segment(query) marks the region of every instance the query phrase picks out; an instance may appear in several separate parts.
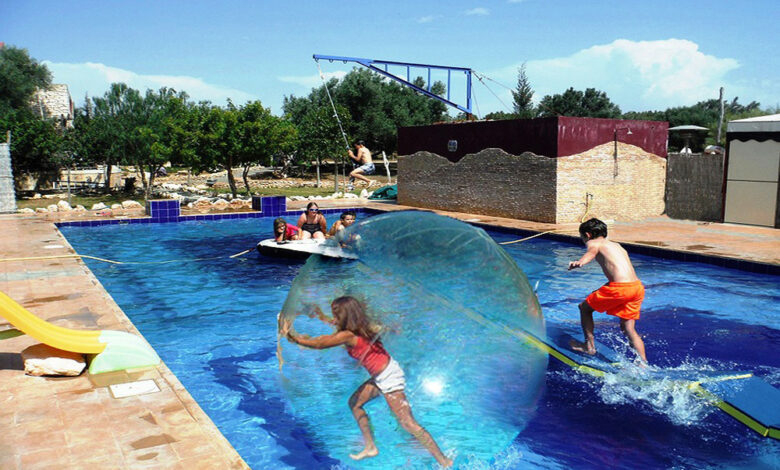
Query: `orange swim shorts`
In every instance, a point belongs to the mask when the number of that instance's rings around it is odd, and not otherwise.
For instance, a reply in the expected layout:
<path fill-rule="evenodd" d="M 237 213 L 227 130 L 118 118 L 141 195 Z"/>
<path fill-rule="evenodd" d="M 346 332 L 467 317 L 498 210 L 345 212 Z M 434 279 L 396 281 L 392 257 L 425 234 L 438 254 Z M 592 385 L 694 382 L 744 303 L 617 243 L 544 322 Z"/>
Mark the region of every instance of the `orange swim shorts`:
<path fill-rule="evenodd" d="M 610 282 L 590 294 L 586 299 L 587 304 L 596 311 L 603 312 L 627 320 L 638 320 L 640 317 L 640 309 L 644 296 L 644 288 L 640 280 L 630 282 Z"/>

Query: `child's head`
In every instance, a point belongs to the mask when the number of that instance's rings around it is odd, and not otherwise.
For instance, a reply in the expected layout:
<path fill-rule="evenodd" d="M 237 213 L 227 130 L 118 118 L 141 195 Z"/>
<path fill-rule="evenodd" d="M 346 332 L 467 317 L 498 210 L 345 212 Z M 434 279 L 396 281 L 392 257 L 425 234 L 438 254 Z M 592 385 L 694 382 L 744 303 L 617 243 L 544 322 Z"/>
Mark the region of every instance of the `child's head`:
<path fill-rule="evenodd" d="M 343 296 L 334 300 L 331 304 L 331 308 L 335 322 L 334 322 L 339 331 L 348 330 L 359 336 L 372 339 L 377 335 L 373 329 L 366 314 L 364 305 L 352 296 Z"/>
<path fill-rule="evenodd" d="M 355 221 L 356 219 L 356 212 L 351 210 L 350 210 L 343 212 L 340 217 L 342 224 L 344 227 L 348 227 L 352 225 Z"/>
<path fill-rule="evenodd" d="M 579 230 L 580 235 L 584 241 L 601 237 L 607 237 L 607 225 L 602 221 L 596 218 L 591 218 L 580 225 Z"/>
<path fill-rule="evenodd" d="M 273 223 L 275 233 L 283 233 L 286 229 L 287 222 L 282 218 L 281 217 L 276 219 L 275 219 Z"/>

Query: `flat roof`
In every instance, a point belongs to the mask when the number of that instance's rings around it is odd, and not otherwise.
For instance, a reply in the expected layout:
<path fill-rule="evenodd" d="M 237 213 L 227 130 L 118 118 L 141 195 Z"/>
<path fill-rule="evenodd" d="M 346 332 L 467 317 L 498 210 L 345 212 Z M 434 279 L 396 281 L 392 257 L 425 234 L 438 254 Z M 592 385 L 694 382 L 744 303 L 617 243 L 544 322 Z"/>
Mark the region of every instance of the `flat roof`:
<path fill-rule="evenodd" d="M 729 121 L 727 127 L 727 132 L 780 132 L 780 114 L 775 114 L 771 115 L 761 116 L 751 118 Z"/>

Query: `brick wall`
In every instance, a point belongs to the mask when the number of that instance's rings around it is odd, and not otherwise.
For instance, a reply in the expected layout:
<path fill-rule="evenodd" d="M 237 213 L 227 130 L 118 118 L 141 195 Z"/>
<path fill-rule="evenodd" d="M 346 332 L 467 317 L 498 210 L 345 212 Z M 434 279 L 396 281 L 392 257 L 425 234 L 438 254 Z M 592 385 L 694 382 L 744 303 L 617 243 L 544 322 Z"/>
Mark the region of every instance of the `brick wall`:
<path fill-rule="evenodd" d="M 408 156 L 400 156 L 398 162 L 398 204 L 426 208 L 489 215 L 544 222 L 555 222 L 556 159 L 528 153 L 517 156 L 511 155 L 500 149 L 493 148 L 464 156 L 459 162 L 453 163 L 441 156 L 427 152 L 418 152 Z"/>
<path fill-rule="evenodd" d="M 579 222 L 585 212 L 586 193 L 593 194 L 590 202 L 589 215 L 600 218 L 625 221 L 630 220 L 641 220 L 648 217 L 661 215 L 665 210 L 664 198 L 666 174 L 666 160 L 632 145 L 623 143 L 618 143 L 618 156 L 616 165 L 614 143 L 606 143 L 579 154 L 557 158 L 557 206 L 556 223 Z"/>
<path fill-rule="evenodd" d="M 585 213 L 585 194 L 592 194 L 589 215 L 605 219 L 624 220 L 638 220 L 663 213 L 666 172 L 666 160 L 632 145 L 619 143 L 616 175 L 613 143 L 607 143 L 576 155 L 553 158 L 527 153 L 517 156 L 509 154 L 500 149 L 488 149 L 464 156 L 459 162 L 453 163 L 441 156 L 425 151 L 398 158 L 398 204 L 418 207 L 490 215 L 550 223 L 578 222 Z"/>

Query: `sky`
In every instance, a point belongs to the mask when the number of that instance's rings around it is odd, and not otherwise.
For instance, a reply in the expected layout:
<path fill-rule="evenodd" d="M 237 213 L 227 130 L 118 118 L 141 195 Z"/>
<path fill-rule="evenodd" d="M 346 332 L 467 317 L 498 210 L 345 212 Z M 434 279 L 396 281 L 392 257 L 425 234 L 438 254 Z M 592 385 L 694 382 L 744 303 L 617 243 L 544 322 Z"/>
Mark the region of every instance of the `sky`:
<path fill-rule="evenodd" d="M 209 100 L 222 106 L 229 97 L 238 104 L 257 99 L 278 116 L 285 96 L 303 96 L 322 83 L 312 54 L 354 57 L 472 68 L 487 79 L 473 82 L 474 110 L 479 117 L 491 111 L 508 111 L 512 103 L 510 89 L 516 85 L 518 68 L 524 63 L 537 102 L 545 95 L 592 87 L 605 92 L 624 111 L 661 110 L 717 97 L 721 85 L 728 99 L 738 96 L 741 104 L 758 101 L 766 108 L 780 106 L 780 0 L 641 1 L 495 0 L 406 1 L 202 1 L 51 1 L 1 0 L 0 5 L 0 42 L 22 48 L 52 71 L 54 82 L 67 84 L 77 105 L 83 105 L 85 95 L 102 96 L 110 83 L 121 81 L 141 91 L 165 86 L 186 92 L 195 100 Z M 343 77 L 355 64 L 320 61 L 325 77 Z M 451 98 L 460 104 L 466 104 L 465 82 L 453 75 Z M 446 82 L 446 74 L 432 77 Z M 406 70 L 390 70 L 403 75 Z"/>

